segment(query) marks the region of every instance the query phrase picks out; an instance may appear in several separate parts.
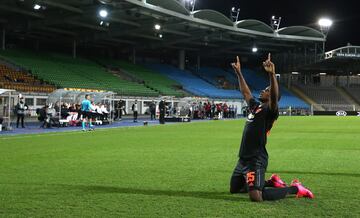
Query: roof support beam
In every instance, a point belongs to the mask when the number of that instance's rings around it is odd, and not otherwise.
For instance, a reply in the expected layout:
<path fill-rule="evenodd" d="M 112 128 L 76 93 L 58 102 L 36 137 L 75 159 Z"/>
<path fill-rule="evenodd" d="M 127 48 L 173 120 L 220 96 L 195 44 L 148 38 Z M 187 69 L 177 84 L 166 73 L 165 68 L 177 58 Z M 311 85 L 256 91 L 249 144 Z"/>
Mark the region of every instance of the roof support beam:
<path fill-rule="evenodd" d="M 43 19 L 44 17 L 44 16 L 38 13 L 28 11 L 12 7 L 6 5 L 0 4 L 0 10 L 6 11 L 8 12 L 12 12 L 25 15 L 34 17 Z"/>
<path fill-rule="evenodd" d="M 48 27 L 37 27 L 33 29 L 38 29 L 51 32 L 57 33 L 61 34 L 74 36 L 77 35 L 75 32 L 64 30 L 58 28 Z"/>
<path fill-rule="evenodd" d="M 82 14 L 83 12 L 84 11 L 80 9 L 69 5 L 64 4 L 57 2 L 46 0 L 40 0 L 39 3 L 39 4 L 43 4 L 54 7 L 63 9 L 71 12 L 78 13 Z"/>
<path fill-rule="evenodd" d="M 131 44 L 133 45 L 138 44 L 136 42 L 128 40 L 117 39 L 113 38 L 108 38 L 110 39 L 106 39 L 104 40 L 118 43 L 127 44 Z"/>
<path fill-rule="evenodd" d="M 160 38 L 159 37 L 146 35 L 137 33 L 130 33 L 129 35 L 136 37 L 148 39 L 159 41 L 160 41 L 164 40 Z"/>
<path fill-rule="evenodd" d="M 172 34 L 183 36 L 189 37 L 192 35 L 188 33 L 175 30 L 173 30 L 165 28 L 161 30 L 163 33 L 167 33 Z"/>
<path fill-rule="evenodd" d="M 66 21 L 67 23 L 72 25 L 86 28 L 95 30 L 100 31 L 108 31 L 108 29 L 106 29 L 106 28 L 94 25 L 81 22 L 77 21 L 72 21 L 68 20 L 70 21 Z"/>
<path fill-rule="evenodd" d="M 140 27 L 141 25 L 139 23 L 123 19 L 124 18 L 109 17 L 111 18 L 104 19 L 109 21 L 112 22 L 119 23 L 128 25 L 136 27 Z"/>

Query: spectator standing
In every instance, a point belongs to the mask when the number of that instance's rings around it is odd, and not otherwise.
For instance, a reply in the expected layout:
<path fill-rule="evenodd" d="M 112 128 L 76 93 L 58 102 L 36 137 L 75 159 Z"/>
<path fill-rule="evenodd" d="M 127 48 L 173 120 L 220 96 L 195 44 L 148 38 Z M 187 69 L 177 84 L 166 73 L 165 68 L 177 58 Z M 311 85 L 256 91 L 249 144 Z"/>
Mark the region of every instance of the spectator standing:
<path fill-rule="evenodd" d="M 114 120 L 118 120 L 117 119 L 121 120 L 122 111 L 121 106 L 121 101 L 118 101 L 115 106 L 115 115 Z"/>
<path fill-rule="evenodd" d="M 166 108 L 165 101 L 163 100 L 161 100 L 159 104 L 159 113 L 160 111 L 159 122 L 161 124 L 165 124 L 165 116 Z"/>
<path fill-rule="evenodd" d="M 211 105 L 211 118 L 213 119 L 215 115 L 216 107 L 215 102 L 214 104 L 214 100 Z"/>
<path fill-rule="evenodd" d="M 21 124 L 22 128 L 25 128 L 24 123 L 25 111 L 28 110 L 28 107 L 25 102 L 23 97 L 21 97 L 19 102 L 17 104 L 15 108 L 17 116 L 17 123 L 16 125 L 18 129 L 19 127 L 19 123 L 21 120 Z"/>
<path fill-rule="evenodd" d="M 151 116 L 151 120 L 155 120 L 156 118 L 155 113 L 156 115 L 156 105 L 154 101 L 152 101 L 149 106 L 149 108 Z"/>
<path fill-rule="evenodd" d="M 135 100 L 134 105 L 133 103 L 132 107 L 133 114 L 134 120 L 132 121 L 137 122 L 138 112 L 138 107 L 137 100 Z"/>

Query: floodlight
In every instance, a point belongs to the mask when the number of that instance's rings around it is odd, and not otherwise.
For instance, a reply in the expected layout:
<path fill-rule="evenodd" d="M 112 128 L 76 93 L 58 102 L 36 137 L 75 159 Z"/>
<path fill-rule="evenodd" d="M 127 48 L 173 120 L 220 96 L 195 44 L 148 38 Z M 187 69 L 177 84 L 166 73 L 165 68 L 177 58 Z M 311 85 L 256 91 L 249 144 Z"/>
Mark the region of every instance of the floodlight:
<path fill-rule="evenodd" d="M 36 10 L 37 10 L 41 9 L 41 5 L 37 4 L 35 4 L 33 8 Z"/>
<path fill-rule="evenodd" d="M 333 21 L 327 18 L 322 18 L 318 21 L 318 25 L 319 23 L 320 27 L 323 27 L 328 28 L 332 26 L 333 22 Z"/>
<path fill-rule="evenodd" d="M 160 30 L 161 29 L 161 25 L 159 24 L 155 24 L 154 26 L 155 30 Z"/>
<path fill-rule="evenodd" d="M 252 49 L 252 52 L 255 53 L 259 50 L 258 49 L 255 45 Z"/>
<path fill-rule="evenodd" d="M 106 18 L 108 15 L 108 11 L 104 9 L 102 9 L 99 11 L 99 15 L 103 18 Z"/>

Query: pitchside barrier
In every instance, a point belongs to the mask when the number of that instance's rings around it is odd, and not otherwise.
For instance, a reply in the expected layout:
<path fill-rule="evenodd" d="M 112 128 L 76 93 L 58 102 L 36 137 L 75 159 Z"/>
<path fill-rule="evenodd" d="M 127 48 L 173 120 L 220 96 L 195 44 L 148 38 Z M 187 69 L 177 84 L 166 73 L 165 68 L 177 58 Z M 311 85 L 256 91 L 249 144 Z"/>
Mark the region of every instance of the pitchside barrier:
<path fill-rule="evenodd" d="M 313 104 L 315 105 L 311 105 L 311 114 L 314 115 L 324 115 L 343 116 L 360 116 L 360 108 L 359 108 L 355 105 L 348 105 L 330 104 Z"/>

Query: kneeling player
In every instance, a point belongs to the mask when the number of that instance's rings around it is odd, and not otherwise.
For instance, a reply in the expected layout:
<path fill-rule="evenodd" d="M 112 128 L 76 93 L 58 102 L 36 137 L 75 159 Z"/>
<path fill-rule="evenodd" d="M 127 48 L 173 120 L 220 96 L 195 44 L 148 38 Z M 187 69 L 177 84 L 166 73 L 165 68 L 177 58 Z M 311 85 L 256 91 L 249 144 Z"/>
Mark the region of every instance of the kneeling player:
<path fill-rule="evenodd" d="M 238 78 L 240 89 L 249 107 L 249 113 L 243 133 L 239 155 L 240 158 L 231 178 L 230 187 L 230 192 L 235 193 L 248 192 L 251 200 L 259 202 L 265 200 L 278 200 L 284 198 L 290 194 L 295 194 L 299 197 L 303 197 L 314 198 L 313 194 L 298 181 L 294 180 L 289 188 L 277 175 L 273 175 L 268 181 L 265 181 L 265 173 L 268 162 L 268 154 L 265 146 L 267 141 L 267 137 L 275 121 L 278 117 L 278 109 L 279 89 L 275 73 L 275 67 L 271 60 L 270 53 L 263 65 L 270 78 L 270 86 L 260 92 L 259 101 L 254 99 L 241 72 L 241 67 L 239 58 L 237 56 L 237 62 L 232 65 Z"/>

